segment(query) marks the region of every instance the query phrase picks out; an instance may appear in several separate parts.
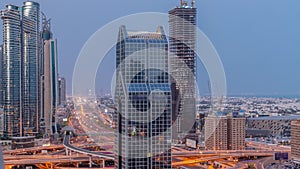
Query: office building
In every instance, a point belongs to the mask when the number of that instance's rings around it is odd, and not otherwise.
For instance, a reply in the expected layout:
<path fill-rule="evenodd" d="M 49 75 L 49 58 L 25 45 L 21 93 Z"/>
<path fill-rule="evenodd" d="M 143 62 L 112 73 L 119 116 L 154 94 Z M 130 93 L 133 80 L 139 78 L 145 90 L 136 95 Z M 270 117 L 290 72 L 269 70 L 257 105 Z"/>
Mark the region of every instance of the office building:
<path fill-rule="evenodd" d="M 62 106 L 66 105 L 66 81 L 64 77 L 59 77 L 58 80 L 58 105 Z"/>
<path fill-rule="evenodd" d="M 172 135 L 173 139 L 178 140 L 182 140 L 187 133 L 185 126 L 189 126 L 189 124 L 185 124 L 186 120 L 184 120 L 183 115 L 190 114 L 194 116 L 184 117 L 191 119 L 191 118 L 195 119 L 196 107 L 195 85 L 196 69 L 196 62 L 195 60 L 196 56 L 195 52 L 196 44 L 196 16 L 197 12 L 194 6 L 194 0 L 190 6 L 186 1 L 181 0 L 180 5 L 173 9 L 169 11 L 169 26 L 170 34 L 169 43 L 171 70 L 172 106 L 172 118 L 174 129 L 173 127 Z"/>
<path fill-rule="evenodd" d="M 56 126 L 55 115 L 58 102 L 57 100 L 58 94 L 57 86 L 58 84 L 57 80 L 58 76 L 57 69 L 57 40 L 53 39 L 51 29 L 50 20 L 48 20 L 44 14 L 43 19 L 43 28 L 42 32 L 43 50 L 42 60 L 41 77 L 41 107 L 42 111 L 41 118 L 41 128 L 42 132 L 49 136 L 56 132 Z"/>
<path fill-rule="evenodd" d="M 298 121 L 292 121 L 291 124 L 291 159 L 294 164 L 299 167 L 300 167 L 300 120 L 296 120 Z"/>
<path fill-rule="evenodd" d="M 205 149 L 210 150 L 227 150 L 228 148 L 228 138 L 227 140 L 228 134 L 228 129 L 227 116 L 225 115 L 219 115 L 217 116 L 209 116 L 205 118 Z"/>
<path fill-rule="evenodd" d="M 168 59 L 168 43 L 167 38 L 162 27 L 158 27 L 156 32 L 136 31 L 128 31 L 124 25 L 119 28 L 118 42 L 116 46 L 116 64 L 117 68 L 116 77 L 116 87 L 114 96 L 117 109 L 114 119 L 117 120 L 115 134 L 115 169 L 121 169 L 152 168 L 171 168 L 171 98 L 170 81 Z"/>
<path fill-rule="evenodd" d="M 16 137 L 36 134 L 39 130 L 39 114 L 40 110 L 39 101 L 39 86 L 40 80 L 39 71 L 40 51 L 39 44 L 40 40 L 39 31 L 39 21 L 40 11 L 38 3 L 30 1 L 24 2 L 22 7 L 11 5 L 7 5 L 5 10 L 1 11 L 1 16 L 3 23 L 3 53 L 2 72 L 3 98 L 2 102 L 5 122 L 4 123 L 4 135 L 11 137 Z"/>
<path fill-rule="evenodd" d="M 242 116 L 223 113 L 216 113 L 215 115 L 209 116 L 205 118 L 205 148 L 209 150 L 244 150 L 245 148 L 245 125 L 246 119 Z"/>

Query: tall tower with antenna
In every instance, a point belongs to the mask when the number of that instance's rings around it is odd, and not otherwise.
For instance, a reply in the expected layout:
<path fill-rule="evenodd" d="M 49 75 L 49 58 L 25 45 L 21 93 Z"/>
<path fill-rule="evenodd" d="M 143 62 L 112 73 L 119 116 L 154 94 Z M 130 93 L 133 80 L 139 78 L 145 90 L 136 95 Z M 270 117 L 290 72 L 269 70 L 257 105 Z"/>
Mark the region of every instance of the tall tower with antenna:
<path fill-rule="evenodd" d="M 56 131 L 57 133 L 55 118 L 56 109 L 58 104 L 58 92 L 57 81 L 58 77 L 57 68 L 57 40 L 53 39 L 53 35 L 51 31 L 51 24 L 50 19 L 47 19 L 46 15 L 42 14 L 42 28 L 41 37 L 43 44 L 42 48 L 41 67 L 40 72 L 41 70 L 41 87 L 40 91 L 42 99 L 41 100 L 41 129 L 43 133 L 47 136 L 53 135 Z"/>
<path fill-rule="evenodd" d="M 174 140 L 180 140 L 184 138 L 180 137 L 185 135 L 187 131 L 184 127 L 187 120 L 183 117 L 188 114 L 194 114 L 194 116 L 188 118 L 194 118 L 195 120 L 196 104 L 195 106 L 196 98 L 195 78 L 196 76 L 196 56 L 195 52 L 196 44 L 196 17 L 197 11 L 194 6 L 195 4 L 194 0 L 190 4 L 186 1 L 180 0 L 180 5 L 169 11 L 169 24 L 170 36 L 169 43 L 171 66 L 171 74 L 173 78 L 172 82 L 172 118 L 174 127 L 172 131 L 172 136 Z"/>

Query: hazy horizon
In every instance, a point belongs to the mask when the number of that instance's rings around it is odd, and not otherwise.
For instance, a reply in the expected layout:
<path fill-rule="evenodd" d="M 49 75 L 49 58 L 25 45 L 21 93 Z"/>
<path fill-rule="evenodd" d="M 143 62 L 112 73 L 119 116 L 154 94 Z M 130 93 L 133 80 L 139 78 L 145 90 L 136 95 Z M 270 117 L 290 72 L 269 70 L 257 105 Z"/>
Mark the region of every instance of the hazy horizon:
<path fill-rule="evenodd" d="M 300 42 L 300 25 L 298 17 L 300 14 L 300 1 L 294 0 L 287 1 L 279 0 L 275 1 L 271 0 L 259 1 L 261 0 L 243 1 L 234 0 L 222 1 L 212 0 L 210 1 L 196 1 L 197 12 L 197 26 L 207 35 L 214 45 L 219 54 L 224 66 L 227 79 L 227 90 L 229 95 L 242 95 L 246 94 L 257 95 L 300 95 L 300 79 L 296 77 L 300 71 L 300 49 L 298 45 Z M 156 0 L 149 1 L 145 0 L 135 1 L 129 1 L 113 0 L 104 2 L 96 0 L 71 2 L 69 1 L 53 0 L 49 1 L 35 0 L 41 4 L 41 9 L 51 20 L 52 31 L 54 35 L 58 40 L 59 73 L 67 79 L 67 90 L 69 95 L 71 92 L 71 83 L 73 70 L 76 59 L 80 51 L 84 44 L 93 33 L 106 24 L 120 17 L 135 13 L 146 12 L 161 12 L 166 13 L 179 4 L 179 0 L 160 1 Z M 98 92 L 110 90 L 110 83 L 101 83 L 110 81 L 114 68 L 115 56 L 112 50 L 104 61 L 99 71 L 96 84 Z M 199 65 L 198 78 L 201 93 L 208 93 L 207 85 L 208 79 L 204 67 Z M 16 0 L 2 0 L 0 3 L 0 10 L 5 9 L 5 4 L 15 4 L 21 6 L 24 1 Z M 0 29 L 1 42 L 2 40 L 2 26 Z M 116 39 L 117 35 L 111 38 Z"/>

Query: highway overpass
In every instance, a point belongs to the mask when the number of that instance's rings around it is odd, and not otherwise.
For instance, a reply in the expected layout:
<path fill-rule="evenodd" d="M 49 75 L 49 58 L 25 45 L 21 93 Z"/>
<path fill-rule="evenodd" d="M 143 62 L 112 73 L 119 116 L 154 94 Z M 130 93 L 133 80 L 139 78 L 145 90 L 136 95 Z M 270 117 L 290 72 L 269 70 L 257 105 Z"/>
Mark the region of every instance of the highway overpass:
<path fill-rule="evenodd" d="M 63 142 L 63 144 L 65 147 L 65 148 L 75 152 L 88 155 L 92 156 L 99 157 L 107 159 L 111 159 L 112 160 L 114 159 L 114 155 L 110 152 L 99 152 L 91 151 L 84 149 L 76 147 L 70 144 L 70 135 L 65 135 Z"/>

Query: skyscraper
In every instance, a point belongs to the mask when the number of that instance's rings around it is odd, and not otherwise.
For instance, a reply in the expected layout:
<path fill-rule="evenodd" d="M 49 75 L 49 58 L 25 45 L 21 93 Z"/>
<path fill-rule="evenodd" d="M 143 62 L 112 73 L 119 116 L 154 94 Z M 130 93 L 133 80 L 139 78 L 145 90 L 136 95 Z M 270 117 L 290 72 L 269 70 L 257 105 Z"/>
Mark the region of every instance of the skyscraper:
<path fill-rule="evenodd" d="M 196 14 L 197 12 L 194 6 L 194 0 L 190 6 L 189 6 L 187 2 L 181 0 L 180 6 L 177 7 L 169 11 L 169 18 L 170 34 L 169 45 L 171 61 L 172 89 L 172 117 L 174 129 L 173 127 L 172 135 L 173 139 L 177 139 L 181 140 L 186 133 L 184 126 L 184 122 L 186 121 L 182 116 L 189 114 L 195 114 L 196 108 L 195 102 L 196 98 L 195 87 L 196 61 L 195 63 L 196 54 L 195 56 L 196 40 Z M 196 114 L 194 117 L 188 117 L 195 119 Z M 176 119 L 178 120 L 174 123 Z"/>
<path fill-rule="evenodd" d="M 39 104 L 39 82 L 40 78 L 39 73 L 39 64 L 40 54 L 39 50 L 40 36 L 40 7 L 38 3 L 30 1 L 26 1 L 23 5 L 22 10 L 22 26 L 23 32 L 22 30 L 23 35 L 22 36 L 23 40 L 22 47 L 23 49 L 22 54 L 23 58 L 22 62 L 23 66 L 22 65 L 23 70 L 21 71 L 22 75 L 22 87 L 21 87 L 23 103 L 22 109 L 23 113 L 22 117 L 23 121 L 23 128 L 25 133 L 29 133 L 36 134 L 39 130 L 39 109 L 40 111 Z"/>
<path fill-rule="evenodd" d="M 59 77 L 58 80 L 58 105 L 63 106 L 66 104 L 66 81 L 64 77 Z"/>
<path fill-rule="evenodd" d="M 5 120 L 4 121 L 4 134 L 8 136 L 19 136 L 23 135 L 23 130 L 21 126 L 22 125 L 21 118 L 21 71 L 21 12 L 18 6 L 11 5 L 7 5 L 5 10 L 1 12 L 1 17 L 3 21 L 3 63 L 2 67 L 3 87 L 3 104 Z"/>
<path fill-rule="evenodd" d="M 22 136 L 36 134 L 39 130 L 39 83 L 40 79 L 39 74 L 39 41 L 40 43 L 39 34 L 39 23 L 40 9 L 38 3 L 30 1 L 25 1 L 22 7 L 20 7 L 13 5 L 7 5 L 5 10 L 1 12 L 1 17 L 3 21 L 3 59 L 2 66 L 3 88 L 3 103 L 5 124 L 4 129 L 4 134 L 7 136 Z"/>
<path fill-rule="evenodd" d="M 158 27 L 157 32 L 131 31 L 127 31 L 125 26 L 121 26 L 119 31 L 118 42 L 116 48 L 116 64 L 117 68 L 116 81 L 116 88 L 114 97 L 117 109 L 114 119 L 118 121 L 115 134 L 115 168 L 119 169 L 154 168 L 171 168 L 171 100 L 170 81 L 168 59 L 168 43 L 167 38 L 162 27 Z"/>
<path fill-rule="evenodd" d="M 41 107 L 42 111 L 41 118 L 42 123 L 41 126 L 43 132 L 49 136 L 56 132 L 55 114 L 58 103 L 58 91 L 57 87 L 58 83 L 57 64 L 57 43 L 56 39 L 53 39 L 51 29 L 50 20 L 48 20 L 44 14 L 43 19 L 43 28 L 42 32 L 43 50 L 41 75 Z"/>

